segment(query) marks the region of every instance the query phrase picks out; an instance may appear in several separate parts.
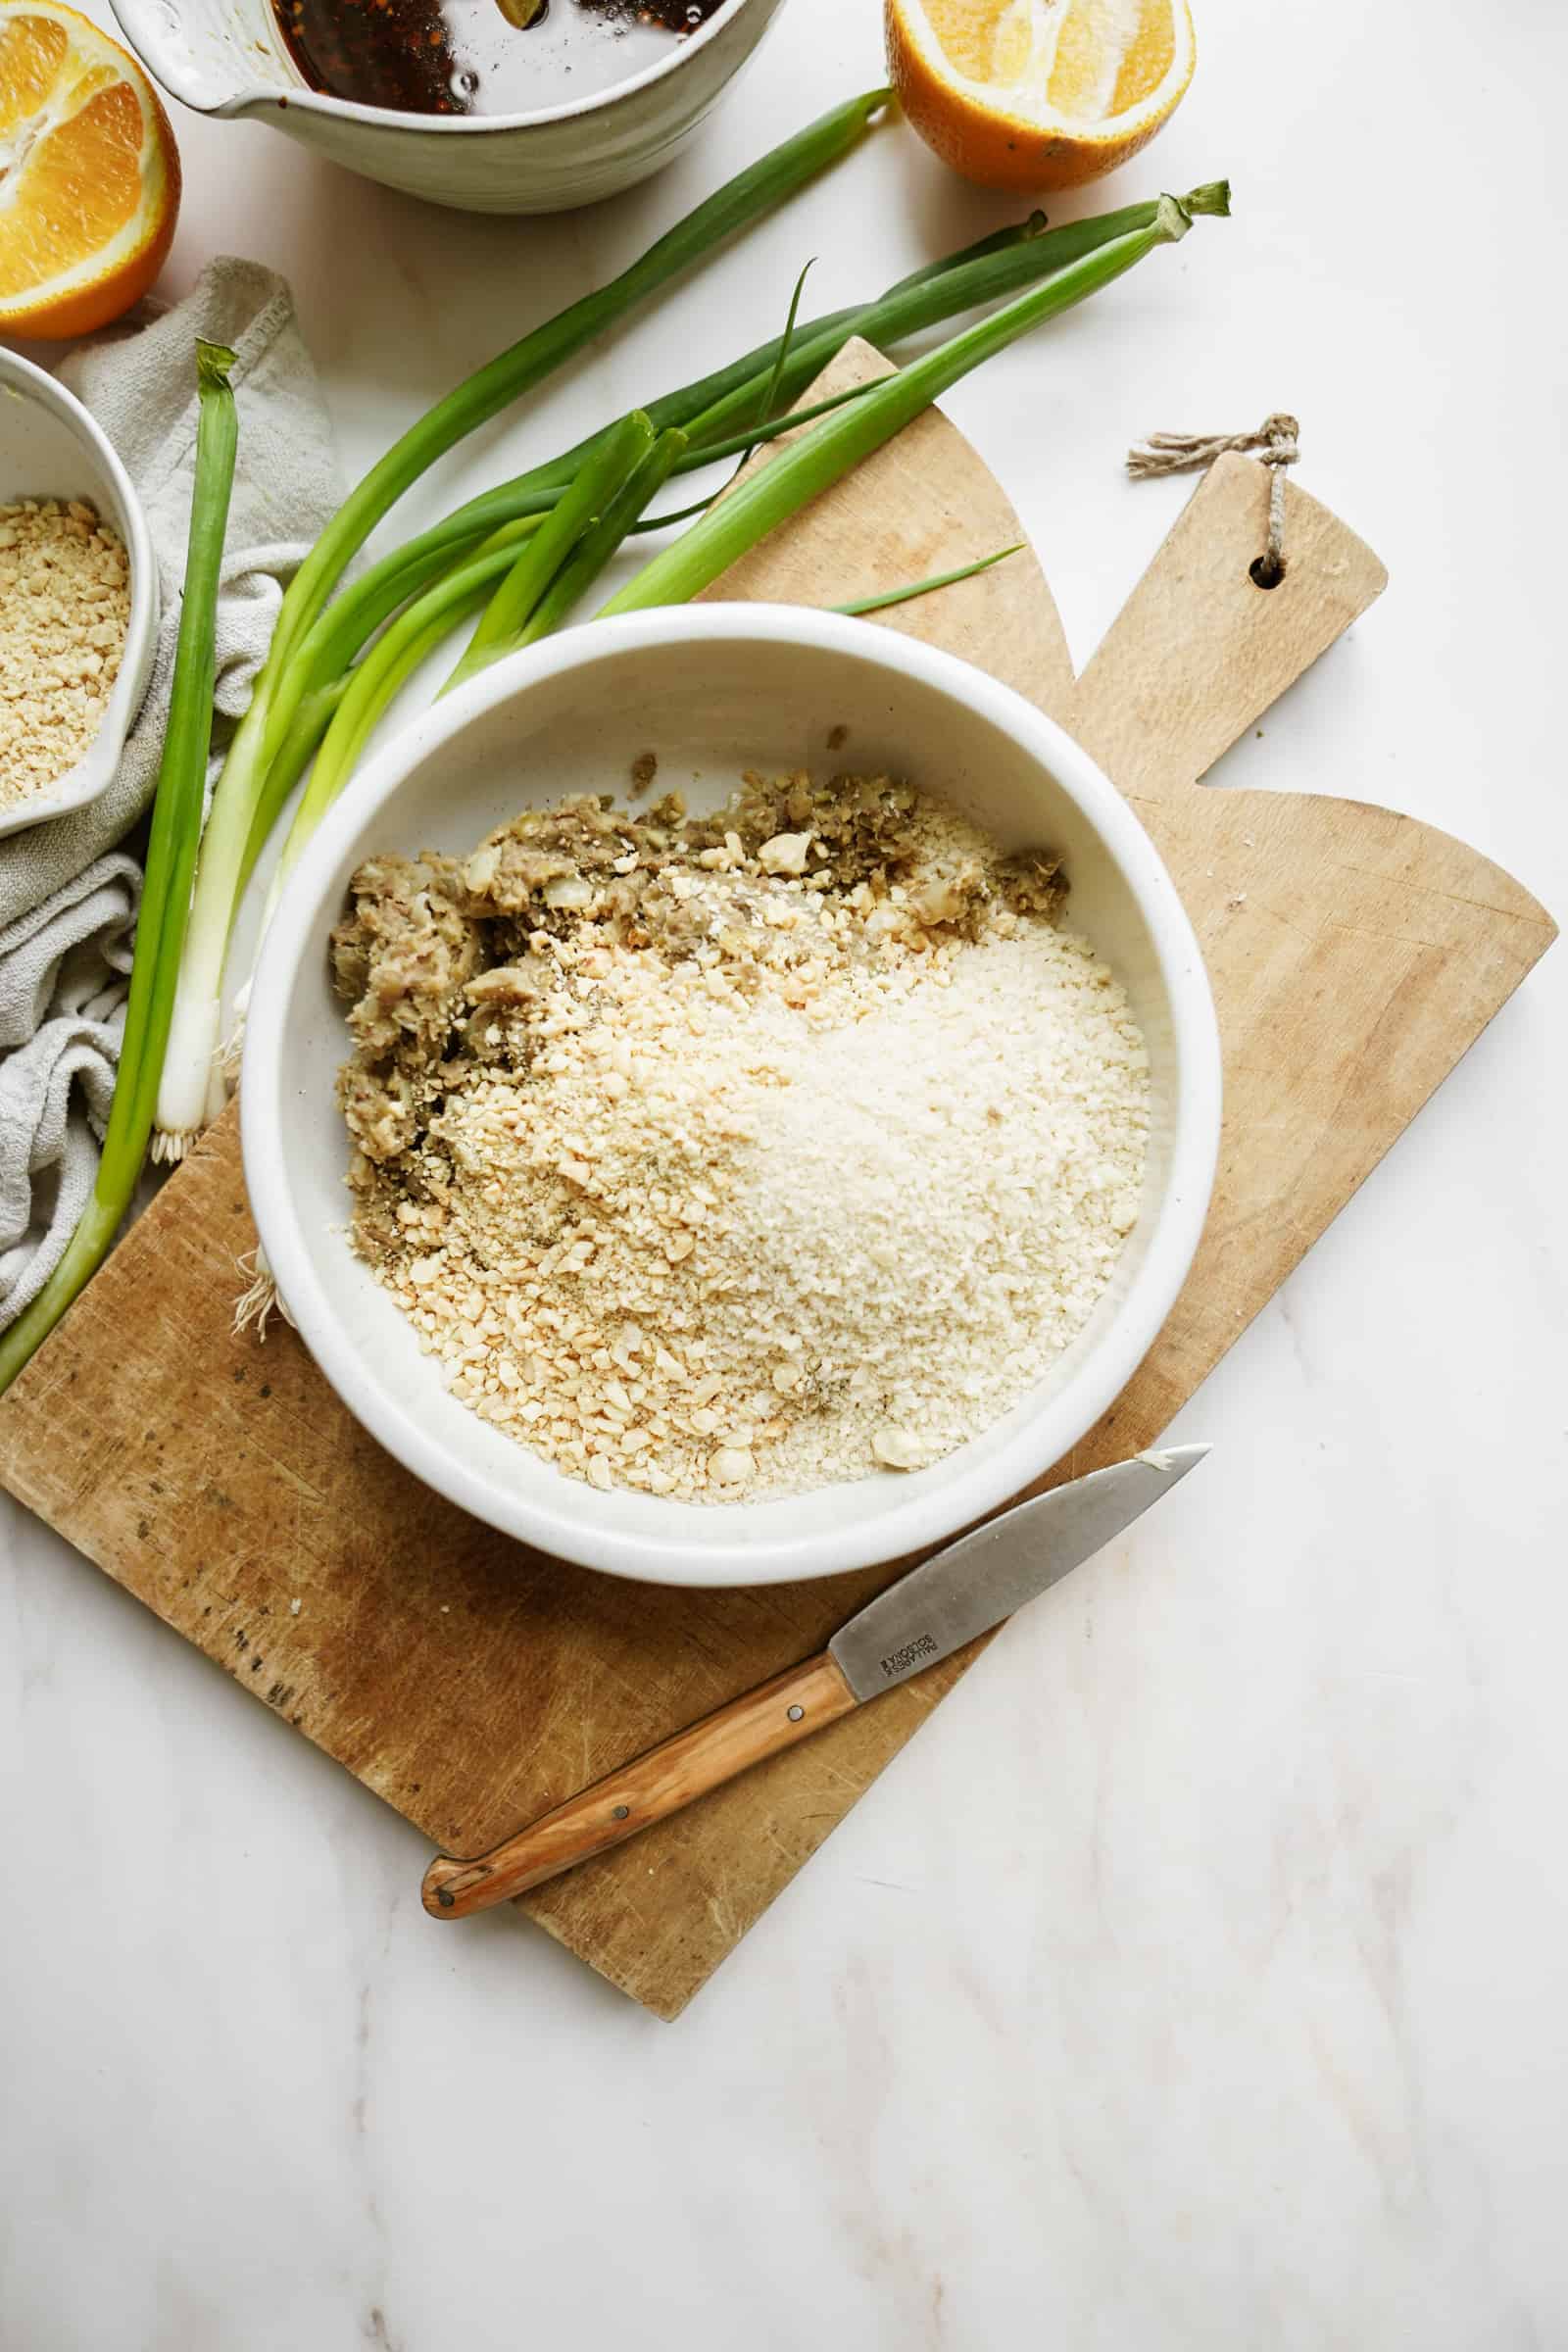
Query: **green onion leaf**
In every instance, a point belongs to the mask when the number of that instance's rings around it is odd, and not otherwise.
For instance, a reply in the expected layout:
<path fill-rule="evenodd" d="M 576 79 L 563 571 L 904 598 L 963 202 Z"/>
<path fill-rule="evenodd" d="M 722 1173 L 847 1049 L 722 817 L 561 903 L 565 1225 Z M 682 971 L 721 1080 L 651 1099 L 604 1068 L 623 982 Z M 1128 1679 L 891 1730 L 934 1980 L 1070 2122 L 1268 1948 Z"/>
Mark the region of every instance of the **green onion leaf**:
<path fill-rule="evenodd" d="M 912 335 L 1032 284 L 1111 239 L 1152 222 L 1156 205 L 1147 201 L 1048 231 L 1041 213 L 909 274 L 873 302 L 844 309 L 799 327 L 771 401 L 795 397 L 857 332 L 886 351 Z M 368 614 L 404 568 L 427 562 L 431 578 L 453 555 L 477 544 L 488 530 L 524 513 L 546 511 L 603 440 L 603 428 L 553 459 L 472 499 L 437 525 L 374 564 L 313 627 L 301 657 L 340 613 L 345 662 L 375 624 Z M 790 414 L 761 428 L 746 421 L 780 366 L 784 338 L 775 338 L 717 371 L 645 405 L 655 428 L 689 425 L 692 443 L 677 470 L 685 472 L 747 449 L 859 396 L 864 386 L 854 386 L 818 407 Z M 1192 214 L 1228 210 L 1227 182 L 1194 190 L 1181 202 Z M 325 657 L 309 674 L 317 684 L 342 664 Z"/>
<path fill-rule="evenodd" d="M 787 315 L 783 333 L 779 340 L 778 352 L 760 410 L 759 424 L 766 424 L 775 416 L 779 391 L 794 336 L 800 304 L 807 277 L 814 262 L 808 259 L 802 269 L 796 281 Z"/>
<path fill-rule="evenodd" d="M 559 627 L 596 579 L 674 467 L 685 447 L 684 435 L 676 428 L 664 432 L 580 541 L 515 642 L 519 646 L 532 644 Z"/>
<path fill-rule="evenodd" d="M 237 416 L 228 377 L 236 355 L 222 346 L 196 343 L 199 416 L 183 593 L 171 700 L 159 772 L 115 1093 L 93 1192 L 57 1268 L 0 1343 L 0 1391 L 8 1386 L 101 1264 L 128 1208 L 147 1154 L 159 1083 L 171 1031 L 177 972 L 186 931 L 202 818 L 213 710 L 217 600 L 237 443 Z"/>
<path fill-rule="evenodd" d="M 984 572 L 1021 551 L 1024 543 L 1016 543 L 962 566 L 871 596 L 833 607 L 834 612 L 851 616 L 864 616 L 961 582 Z"/>
<path fill-rule="evenodd" d="M 654 448 L 656 433 L 645 414 L 635 412 L 615 426 L 525 547 L 492 596 L 470 643 L 443 688 L 443 693 L 486 666 L 520 640 L 521 631 L 581 537 Z"/>
<path fill-rule="evenodd" d="M 516 342 L 441 400 L 371 467 L 321 535 L 291 584 L 275 630 L 270 659 L 284 660 L 373 525 L 435 460 L 556 369 L 633 308 L 738 230 L 766 214 L 848 151 L 889 100 L 890 91 L 877 88 L 832 110 L 737 175 L 672 227 L 610 284 L 583 297 Z"/>
<path fill-rule="evenodd" d="M 536 517 L 524 517 L 496 531 L 476 554 L 453 567 L 402 612 L 351 674 L 323 737 L 309 783 L 292 821 L 271 889 L 270 906 L 323 814 L 336 799 L 381 716 L 429 653 L 488 600 L 495 583 L 515 565 L 517 546 L 537 528 Z"/>
<path fill-rule="evenodd" d="M 956 381 L 1030 329 L 1088 297 L 1142 261 L 1156 245 L 1180 239 L 1191 225 L 1189 214 L 1175 198 L 1161 197 L 1151 224 L 1097 248 L 1010 304 L 870 388 L 865 397 L 821 421 L 738 484 L 671 547 L 659 553 L 603 610 L 610 613 L 690 600 L 772 530 L 892 437 Z"/>

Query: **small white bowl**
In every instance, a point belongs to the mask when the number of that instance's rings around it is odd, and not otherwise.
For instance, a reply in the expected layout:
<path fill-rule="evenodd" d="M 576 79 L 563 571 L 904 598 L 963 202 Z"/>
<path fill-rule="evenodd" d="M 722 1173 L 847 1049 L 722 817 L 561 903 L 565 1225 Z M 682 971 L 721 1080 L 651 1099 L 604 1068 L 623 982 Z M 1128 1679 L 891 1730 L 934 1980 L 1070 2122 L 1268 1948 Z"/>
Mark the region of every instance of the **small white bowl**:
<path fill-rule="evenodd" d="M 309 88 L 286 52 L 269 0 L 110 0 L 122 34 L 156 80 L 175 99 L 205 115 L 264 122 L 360 174 L 437 203 L 491 214 L 545 213 L 599 201 L 644 180 L 680 153 L 738 71 L 752 55 L 784 0 L 732 0 L 647 69 L 578 99 L 526 113 L 440 117 L 358 104 Z"/>
<path fill-rule="evenodd" d="M 141 505 L 112 445 L 81 403 L 43 369 L 0 349 L 0 506 L 37 497 L 89 501 L 122 537 L 129 558 L 130 612 L 121 665 L 100 728 L 82 758 L 44 791 L 0 810 L 0 836 L 79 809 L 95 800 L 112 780 L 127 735 L 145 697 L 155 655 L 160 604 L 158 566 Z"/>
<path fill-rule="evenodd" d="M 623 1577 L 693 1586 L 747 1586 L 831 1575 L 931 1546 L 1010 1498 L 1066 1453 L 1117 1396 L 1155 1338 L 1188 1273 L 1205 1216 L 1220 1131 L 1220 1058 L 1216 1023 L 1199 947 L 1163 864 L 1128 807 L 1082 750 L 1025 699 L 956 658 L 884 628 L 804 608 L 712 604 L 629 615 L 575 628 L 483 673 L 413 724 L 368 766 L 332 811 L 272 917 L 249 1003 L 241 1094 L 245 1169 L 253 1211 L 281 1294 L 318 1364 L 349 1408 L 396 1458 L 466 1510 L 543 1549 Z M 375 851 L 466 850 L 524 807 L 585 790 L 624 794 L 631 760 L 650 747 L 660 754 L 660 781 L 711 808 L 752 768 L 894 772 L 944 794 L 1009 846 L 1048 845 L 1065 857 L 1071 922 L 1101 949 L 1128 991 L 1151 1051 L 1153 1113 L 1143 1211 L 1090 1324 L 1046 1379 L 983 1436 L 916 1474 L 884 1473 L 786 1499 L 710 1505 L 675 1502 L 571 1480 L 452 1398 L 408 1320 L 348 1247 L 347 1141 L 332 1090 L 349 1039 L 328 976 L 327 942 L 358 862 Z M 842 754 L 827 755 L 824 740 L 840 724 L 849 730 Z"/>

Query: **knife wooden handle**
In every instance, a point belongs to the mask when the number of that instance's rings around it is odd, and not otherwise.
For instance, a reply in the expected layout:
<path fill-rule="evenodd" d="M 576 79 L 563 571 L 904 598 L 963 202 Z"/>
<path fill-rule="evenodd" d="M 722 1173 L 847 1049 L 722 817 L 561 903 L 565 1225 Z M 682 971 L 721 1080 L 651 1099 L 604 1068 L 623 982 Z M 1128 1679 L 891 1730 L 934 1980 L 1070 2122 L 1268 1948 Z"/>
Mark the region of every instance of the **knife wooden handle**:
<path fill-rule="evenodd" d="M 430 1864 L 421 1887 L 423 1906 L 434 1919 L 457 1919 L 505 1901 L 621 1842 L 764 1759 L 799 1742 L 855 1706 L 856 1700 L 836 1663 L 826 1651 L 767 1682 L 649 1750 L 551 1811 L 484 1855 L 467 1861 L 443 1855 Z"/>

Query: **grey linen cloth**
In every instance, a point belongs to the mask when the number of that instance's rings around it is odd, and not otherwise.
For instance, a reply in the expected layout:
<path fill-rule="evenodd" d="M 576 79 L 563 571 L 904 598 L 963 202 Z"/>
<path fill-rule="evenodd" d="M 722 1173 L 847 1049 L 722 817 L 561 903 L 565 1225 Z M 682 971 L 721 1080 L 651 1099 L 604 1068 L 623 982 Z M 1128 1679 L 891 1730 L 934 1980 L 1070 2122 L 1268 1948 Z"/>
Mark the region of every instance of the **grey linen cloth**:
<path fill-rule="evenodd" d="M 92 806 L 0 840 L 0 1330 L 17 1317 L 55 1265 L 91 1189 L 118 1057 L 140 876 L 132 858 L 112 853 L 148 808 L 155 788 L 177 632 L 197 427 L 194 344 L 198 337 L 233 348 L 240 440 L 218 612 L 215 761 L 247 705 L 287 580 L 342 499 L 329 424 L 285 282 L 257 264 L 223 257 L 208 266 L 189 298 L 139 326 L 74 353 L 59 372 L 108 432 L 141 497 L 161 568 L 162 616 L 152 683 L 113 782 Z"/>

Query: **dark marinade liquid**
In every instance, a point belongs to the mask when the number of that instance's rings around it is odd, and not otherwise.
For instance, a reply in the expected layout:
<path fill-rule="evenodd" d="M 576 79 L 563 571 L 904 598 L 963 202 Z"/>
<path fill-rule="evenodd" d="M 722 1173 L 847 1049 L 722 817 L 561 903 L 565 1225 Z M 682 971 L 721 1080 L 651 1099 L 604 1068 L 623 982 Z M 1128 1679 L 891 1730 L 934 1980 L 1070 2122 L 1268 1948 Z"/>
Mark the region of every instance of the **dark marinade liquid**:
<path fill-rule="evenodd" d="M 714 15 L 726 0 L 546 0 L 529 24 L 511 23 L 497 0 L 270 0 L 288 52 L 311 88 L 361 104 L 433 115 L 510 114 L 563 104 L 612 85 L 668 55 L 671 44 Z M 508 0 L 515 15 L 532 0 Z"/>

